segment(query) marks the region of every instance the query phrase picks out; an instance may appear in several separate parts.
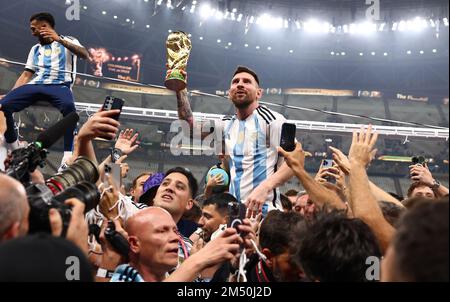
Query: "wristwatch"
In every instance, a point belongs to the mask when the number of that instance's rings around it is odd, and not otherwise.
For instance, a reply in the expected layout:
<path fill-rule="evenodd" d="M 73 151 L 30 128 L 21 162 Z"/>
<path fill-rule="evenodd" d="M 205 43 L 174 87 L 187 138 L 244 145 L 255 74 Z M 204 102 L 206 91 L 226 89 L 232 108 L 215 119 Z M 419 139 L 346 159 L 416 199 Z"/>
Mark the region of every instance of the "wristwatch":
<path fill-rule="evenodd" d="M 111 157 L 112 163 L 114 163 L 121 157 L 123 153 L 121 149 L 116 148 L 112 148 L 111 151 Z"/>
<path fill-rule="evenodd" d="M 431 187 L 433 190 L 438 190 L 440 186 L 441 185 L 439 181 L 435 179 L 433 179 L 433 183 Z"/>

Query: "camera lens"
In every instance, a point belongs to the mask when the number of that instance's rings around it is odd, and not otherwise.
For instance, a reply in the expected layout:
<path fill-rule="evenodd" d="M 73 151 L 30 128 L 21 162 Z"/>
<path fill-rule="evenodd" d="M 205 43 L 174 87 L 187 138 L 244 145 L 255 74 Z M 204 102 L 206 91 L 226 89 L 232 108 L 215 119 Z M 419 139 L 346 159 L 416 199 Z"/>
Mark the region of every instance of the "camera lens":
<path fill-rule="evenodd" d="M 97 206 L 100 199 L 100 194 L 97 188 L 94 184 L 85 181 L 73 186 L 68 188 L 64 191 L 56 196 L 55 195 L 55 199 L 62 203 L 66 200 L 70 198 L 77 198 L 85 204 L 85 212 L 89 211 Z"/>
<path fill-rule="evenodd" d="M 47 184 L 53 192 L 60 192 L 83 181 L 94 183 L 98 180 L 99 176 L 97 166 L 93 162 L 88 159 L 84 157 L 78 157 L 72 165 L 62 172 L 57 174 L 48 180 L 47 179 Z"/>

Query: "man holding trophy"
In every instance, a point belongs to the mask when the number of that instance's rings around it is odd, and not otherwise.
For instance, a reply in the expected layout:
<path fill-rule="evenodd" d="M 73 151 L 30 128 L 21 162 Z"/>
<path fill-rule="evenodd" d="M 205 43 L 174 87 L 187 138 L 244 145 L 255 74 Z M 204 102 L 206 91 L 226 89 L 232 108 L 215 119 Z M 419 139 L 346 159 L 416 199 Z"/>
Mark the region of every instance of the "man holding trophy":
<path fill-rule="evenodd" d="M 255 72 L 245 66 L 238 66 L 231 81 L 229 92 L 229 99 L 234 104 L 236 111 L 234 116 L 226 116 L 215 122 L 214 131 L 220 131 L 225 142 L 225 155 L 230 156 L 229 167 L 231 176 L 230 187 L 230 192 L 238 200 L 245 203 L 248 209 L 247 217 L 255 217 L 262 209 L 263 204 L 267 204 L 270 210 L 276 208 L 281 208 L 279 187 L 294 175 L 283 159 L 278 156 L 277 149 L 280 141 L 282 125 L 286 120 L 282 115 L 258 104 L 263 92 L 260 86 L 259 78 Z M 202 128 L 200 121 L 195 124 L 186 87 L 187 76 L 186 67 L 192 45 L 184 32 L 175 32 L 169 35 L 167 42 L 168 56 L 166 87 L 176 92 L 179 118 L 188 122 L 191 128 L 196 127 Z"/>

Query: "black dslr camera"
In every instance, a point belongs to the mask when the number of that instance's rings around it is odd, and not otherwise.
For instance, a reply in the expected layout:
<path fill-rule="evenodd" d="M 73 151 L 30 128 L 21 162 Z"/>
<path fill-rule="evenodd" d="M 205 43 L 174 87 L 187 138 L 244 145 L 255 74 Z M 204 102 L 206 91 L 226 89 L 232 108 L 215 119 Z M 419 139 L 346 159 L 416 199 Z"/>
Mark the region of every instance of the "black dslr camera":
<path fill-rule="evenodd" d="M 51 208 L 57 209 L 62 217 L 63 225 L 63 231 L 62 236 L 65 236 L 71 217 L 71 207 L 64 204 L 65 200 L 72 198 L 77 198 L 85 204 L 85 213 L 97 206 L 100 199 L 100 194 L 95 184 L 99 176 L 96 165 L 85 157 L 79 157 L 70 167 L 47 180 L 45 185 L 41 184 L 36 184 L 28 186 L 26 190 L 31 210 L 29 218 L 29 233 L 44 232 L 51 232 L 48 213 Z"/>
<path fill-rule="evenodd" d="M 114 222 L 108 220 L 108 224 L 106 229 L 105 230 L 105 237 L 115 250 L 125 257 L 128 257 L 129 252 L 130 248 L 129 244 L 126 238 L 118 232 L 116 230 Z"/>

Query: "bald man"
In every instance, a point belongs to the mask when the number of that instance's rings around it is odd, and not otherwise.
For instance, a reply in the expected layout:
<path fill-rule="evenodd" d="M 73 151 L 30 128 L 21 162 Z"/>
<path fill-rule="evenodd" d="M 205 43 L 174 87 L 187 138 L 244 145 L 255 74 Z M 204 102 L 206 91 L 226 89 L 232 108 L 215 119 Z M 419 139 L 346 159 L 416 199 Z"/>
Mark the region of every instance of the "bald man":
<path fill-rule="evenodd" d="M 12 239 L 17 237 L 27 235 L 29 226 L 28 222 L 30 208 L 28 203 L 25 189 L 22 184 L 13 178 L 3 174 L 0 174 L 0 242 Z"/>
<path fill-rule="evenodd" d="M 128 234 L 128 241 L 130 245 L 129 264 L 120 265 L 116 269 L 111 279 L 112 282 L 120 281 L 127 282 L 158 282 L 167 280 L 168 272 L 176 267 L 178 263 L 178 242 L 179 238 L 176 225 L 170 213 L 166 210 L 159 207 L 149 207 L 138 212 L 127 220 L 125 228 Z M 234 229 L 230 228 L 225 231 L 221 236 L 207 245 L 200 251 L 187 260 L 169 277 L 168 281 L 193 281 L 200 271 L 204 269 L 232 259 L 239 249 L 239 245 L 242 241 Z"/>

